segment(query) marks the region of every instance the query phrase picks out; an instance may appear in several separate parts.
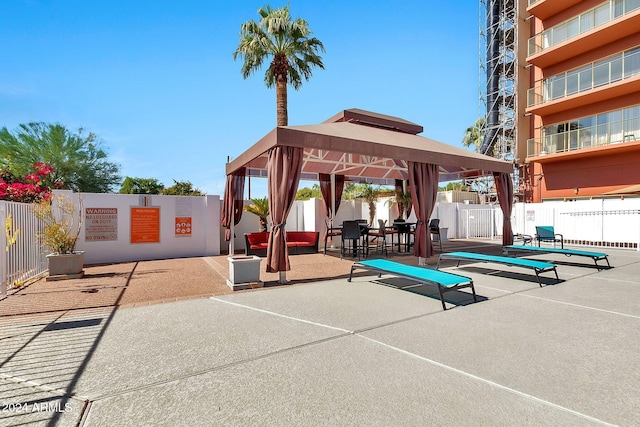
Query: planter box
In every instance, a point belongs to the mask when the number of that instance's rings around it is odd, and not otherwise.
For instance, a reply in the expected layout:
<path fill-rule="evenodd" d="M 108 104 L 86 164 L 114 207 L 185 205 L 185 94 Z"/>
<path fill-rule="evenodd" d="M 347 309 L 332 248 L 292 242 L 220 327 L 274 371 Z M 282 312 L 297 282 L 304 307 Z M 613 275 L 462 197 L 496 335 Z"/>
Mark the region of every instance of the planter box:
<path fill-rule="evenodd" d="M 231 287 L 232 290 L 237 290 L 264 286 L 260 279 L 260 266 L 261 258 L 257 256 L 232 256 L 227 258 L 229 262 L 229 280 L 227 280 L 227 284 Z"/>
<path fill-rule="evenodd" d="M 81 278 L 84 274 L 83 268 L 84 258 L 84 251 L 78 251 L 71 254 L 51 254 L 47 255 L 49 274 L 46 280 L 60 280 L 76 278 Z"/>
<path fill-rule="evenodd" d="M 440 227 L 440 237 L 442 240 L 442 242 L 448 242 L 448 227 Z"/>

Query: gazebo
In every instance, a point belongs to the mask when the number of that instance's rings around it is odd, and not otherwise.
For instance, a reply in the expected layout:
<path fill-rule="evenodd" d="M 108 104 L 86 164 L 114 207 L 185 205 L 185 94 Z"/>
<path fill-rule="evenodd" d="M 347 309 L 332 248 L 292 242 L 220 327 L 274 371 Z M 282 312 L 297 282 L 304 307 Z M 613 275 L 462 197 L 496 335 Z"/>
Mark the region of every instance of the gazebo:
<path fill-rule="evenodd" d="M 285 239 L 284 225 L 293 202 L 300 180 L 319 180 L 327 213 L 331 219 L 339 205 L 345 181 L 369 182 L 384 185 L 396 185 L 408 182 L 417 219 L 414 253 L 421 261 L 434 254 L 427 223 L 435 204 L 439 182 L 490 175 L 494 176 L 498 193 L 498 198 L 504 214 L 503 244 L 512 244 L 510 217 L 513 198 L 513 187 L 510 175 L 513 171 L 512 163 L 445 144 L 419 135 L 424 130 L 421 126 L 403 119 L 358 109 L 343 110 L 321 124 L 297 126 L 278 126 L 226 166 L 227 182 L 225 190 L 222 220 L 228 241 L 241 216 L 245 177 L 268 177 L 268 198 L 272 225 L 267 252 L 267 272 L 281 272 L 281 280 L 290 268 Z"/>

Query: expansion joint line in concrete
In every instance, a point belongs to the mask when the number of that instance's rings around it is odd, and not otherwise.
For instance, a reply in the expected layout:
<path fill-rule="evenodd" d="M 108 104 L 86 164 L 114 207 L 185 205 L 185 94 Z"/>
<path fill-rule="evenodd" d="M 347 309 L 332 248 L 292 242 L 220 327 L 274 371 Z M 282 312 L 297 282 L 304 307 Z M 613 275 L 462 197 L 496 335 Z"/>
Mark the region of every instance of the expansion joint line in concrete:
<path fill-rule="evenodd" d="M 560 301 L 547 298 L 544 298 L 522 293 L 517 294 L 524 297 L 531 298 L 541 300 L 548 302 L 565 305 L 582 309 L 596 311 L 620 316 L 633 318 L 636 319 L 640 319 L 640 316 L 609 310 L 572 303 L 564 301 Z"/>
<path fill-rule="evenodd" d="M 357 335 L 360 337 L 395 351 L 418 359 L 438 367 L 486 384 L 490 386 L 542 404 L 574 415 L 602 425 L 615 427 L 615 425 L 571 409 L 534 396 L 489 380 L 464 371 L 428 358 L 402 349 L 363 335 Z"/>
<path fill-rule="evenodd" d="M 607 426 L 615 426 L 615 425 L 568 408 L 500 384 L 428 358 L 402 349 L 366 336 L 359 332 L 370 331 L 387 325 L 380 325 L 380 326 L 362 329 L 358 331 L 352 331 L 345 334 L 282 350 L 256 358 L 256 359 L 270 357 L 275 354 L 287 352 L 299 348 L 317 344 L 343 337 L 347 335 L 354 335 L 402 354 L 412 357 L 474 380 L 513 394 L 574 415 L 587 420 Z M 292 320 L 337 330 L 346 331 L 346 330 L 302 319 L 244 305 L 227 301 L 219 298 L 212 297 L 211 299 L 244 308 Z M 397 324 L 419 317 L 427 316 L 426 315 L 414 316 L 410 319 L 405 319 L 389 323 Z M 237 362 L 244 363 L 247 361 Z"/>
<path fill-rule="evenodd" d="M 218 366 L 171 378 L 172 379 L 161 380 L 136 387 L 129 388 L 125 391 L 105 394 L 91 398 L 91 402 L 97 401 L 117 396 L 120 396 L 162 385 L 167 384 L 186 379 L 197 377 L 202 375 L 227 369 L 233 367 L 246 364 L 252 362 L 270 358 L 274 356 L 309 347 L 328 342 L 348 336 L 352 335 L 350 332 L 317 340 L 271 352 L 244 359 Z"/>
<path fill-rule="evenodd" d="M 89 399 L 86 397 L 74 395 L 69 394 L 63 390 L 54 388 L 38 383 L 34 381 L 20 378 L 5 374 L 0 373 L 0 379 L 1 379 L 17 384 L 24 385 L 42 392 L 53 394 L 64 397 L 83 402 Z"/>

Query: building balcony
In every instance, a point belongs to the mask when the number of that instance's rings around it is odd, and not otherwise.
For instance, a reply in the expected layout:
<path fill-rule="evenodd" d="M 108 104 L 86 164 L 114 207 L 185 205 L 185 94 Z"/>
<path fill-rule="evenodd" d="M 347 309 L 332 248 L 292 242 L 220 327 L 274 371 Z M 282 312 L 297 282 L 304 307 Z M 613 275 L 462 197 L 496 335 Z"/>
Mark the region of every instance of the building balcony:
<path fill-rule="evenodd" d="M 535 16 L 540 19 L 544 20 L 561 12 L 581 2 L 583 0 L 565 0 L 561 1 L 553 0 L 529 0 L 527 10 L 530 14 Z"/>
<path fill-rule="evenodd" d="M 640 0 L 625 0 L 621 3 L 612 0 L 571 19 L 542 32 L 529 39 L 527 62 L 541 68 L 545 68 L 611 43 L 637 33 L 640 23 Z M 622 8 L 616 7 L 621 4 Z"/>
<path fill-rule="evenodd" d="M 544 99 L 547 98 L 540 88 L 531 89 L 527 96 L 527 102 L 533 101 L 533 105 L 526 108 L 525 112 L 541 116 L 546 116 L 586 105 L 592 104 L 621 96 L 635 92 L 640 92 L 640 74 L 636 74 L 635 76 L 591 89 L 586 91 L 568 94 L 566 91 L 552 99 Z"/>
<path fill-rule="evenodd" d="M 609 85 L 623 81 L 630 83 L 640 75 L 640 47 L 635 48 L 583 66 L 539 81 L 535 86 L 527 91 L 527 112 L 534 112 L 543 108 L 542 104 L 554 103 L 556 107 L 564 106 L 567 98 L 583 100 L 587 97 L 597 95 L 598 100 L 608 99 L 618 95 L 614 89 L 611 94 L 602 94 L 591 90 L 597 88 L 609 89 Z M 628 93 L 635 92 L 639 88 L 622 84 L 615 87 L 628 90 Z M 576 97 L 572 95 L 582 93 L 585 97 Z M 591 98 L 587 100 L 591 103 L 596 102 Z M 566 110 L 571 107 L 562 107 Z"/>
<path fill-rule="evenodd" d="M 539 162 L 552 161 L 555 159 L 559 160 L 569 155 L 591 155 L 590 152 L 605 149 L 625 150 L 630 149 L 637 150 L 640 145 L 640 134 L 628 133 L 621 133 L 617 132 L 613 133 L 598 134 L 596 127 L 571 130 L 572 131 L 553 135 L 541 138 L 532 138 L 527 141 L 527 159 Z"/>

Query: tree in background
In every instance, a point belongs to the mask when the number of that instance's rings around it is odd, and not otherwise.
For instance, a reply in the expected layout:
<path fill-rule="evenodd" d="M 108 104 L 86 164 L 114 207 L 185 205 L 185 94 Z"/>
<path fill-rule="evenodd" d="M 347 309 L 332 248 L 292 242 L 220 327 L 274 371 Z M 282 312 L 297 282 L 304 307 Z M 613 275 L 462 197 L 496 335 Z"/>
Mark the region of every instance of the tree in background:
<path fill-rule="evenodd" d="M 397 205 L 398 213 L 398 220 L 401 220 L 405 218 L 405 212 L 407 219 L 411 213 L 412 209 L 411 192 L 406 192 L 398 191 L 393 194 L 393 198 L 389 200 L 390 203 L 394 203 Z"/>
<path fill-rule="evenodd" d="M 277 121 L 277 126 L 288 126 L 287 93 L 287 85 L 291 84 L 296 91 L 301 87 L 303 77 L 307 82 L 312 74 L 311 69 L 315 66 L 325 69 L 319 52 L 324 52 L 324 46 L 316 37 L 310 37 L 312 33 L 306 21 L 299 18 L 292 20 L 288 5 L 279 9 L 273 9 L 268 4 L 257 11 L 261 18 L 258 22 L 251 20 L 241 25 L 240 43 L 233 55 L 234 61 L 239 57 L 244 60 L 241 70 L 242 75 L 245 79 L 261 68 L 264 61 L 272 57 L 271 62 L 265 73 L 264 82 L 268 88 L 276 87 Z"/>
<path fill-rule="evenodd" d="M 348 200 L 352 200 L 356 198 L 359 192 L 358 185 L 360 185 L 353 182 L 345 182 L 343 192 L 343 199 Z"/>
<path fill-rule="evenodd" d="M 168 187 L 161 190 L 161 194 L 166 195 L 172 195 L 195 196 L 202 196 L 206 195 L 198 188 L 194 188 L 191 182 L 187 181 L 176 181 L 174 178 L 174 185 Z"/>
<path fill-rule="evenodd" d="M 120 194 L 160 194 L 164 189 L 164 185 L 154 178 L 138 178 L 126 177 L 123 182 L 121 187 L 119 191 Z"/>
<path fill-rule="evenodd" d="M 269 214 L 269 203 L 267 197 L 251 199 L 252 204 L 244 207 L 245 211 L 253 214 L 259 217 L 260 227 L 260 231 L 267 232 L 268 230 L 267 218 Z"/>
<path fill-rule="evenodd" d="M 476 121 L 472 126 L 466 129 L 465 134 L 462 141 L 463 146 L 468 148 L 473 147 L 475 152 L 479 152 L 479 149 L 483 141 L 486 124 L 484 117 L 479 117 Z"/>
<path fill-rule="evenodd" d="M 358 197 L 363 199 L 368 203 L 369 211 L 369 225 L 373 225 L 373 223 L 376 213 L 376 202 L 381 195 L 381 191 L 380 187 L 374 187 L 370 184 L 360 184 L 360 191 Z"/>
<path fill-rule="evenodd" d="M 53 182 L 61 182 L 64 189 L 69 189 L 79 192 L 103 193 L 112 191 L 113 187 L 120 183 L 119 168 L 117 164 L 108 161 L 106 151 L 101 148 L 102 142 L 92 133 L 84 134 L 82 128 L 76 133 L 71 132 L 59 124 L 50 124 L 42 122 L 33 122 L 28 124 L 21 124 L 15 131 L 11 132 L 4 126 L 0 131 L 0 169 L 10 169 L 14 176 L 25 176 L 30 173 L 32 166 L 39 163 L 50 165 L 54 169 L 50 177 Z"/>
<path fill-rule="evenodd" d="M 322 195 L 321 193 L 319 184 L 313 184 L 312 188 L 304 187 L 298 190 L 296 194 L 296 200 L 308 200 L 314 198 L 322 199 Z"/>
<path fill-rule="evenodd" d="M 440 191 L 449 191 L 453 190 L 468 191 L 468 186 L 463 182 L 457 181 L 455 182 L 450 182 L 445 186 L 439 186 L 438 189 Z"/>

